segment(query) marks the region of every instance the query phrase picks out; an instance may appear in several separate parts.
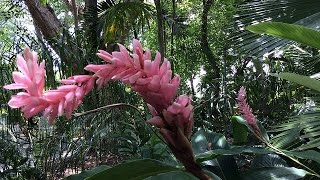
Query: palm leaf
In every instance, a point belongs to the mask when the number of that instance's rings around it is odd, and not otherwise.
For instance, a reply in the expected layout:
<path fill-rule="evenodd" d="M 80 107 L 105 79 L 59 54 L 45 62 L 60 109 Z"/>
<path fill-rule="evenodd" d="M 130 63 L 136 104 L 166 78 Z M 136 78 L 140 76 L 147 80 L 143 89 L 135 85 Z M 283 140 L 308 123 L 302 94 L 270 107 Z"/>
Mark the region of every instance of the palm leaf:
<path fill-rule="evenodd" d="M 143 29 L 153 17 L 154 8 L 149 4 L 139 1 L 116 2 L 111 0 L 107 0 L 102 2 L 98 6 L 98 11 L 99 19 L 98 32 L 102 32 L 104 41 L 107 42 L 113 41 L 121 36 L 126 35 L 128 30 L 136 29 L 134 30 Z"/>
<path fill-rule="evenodd" d="M 266 21 L 281 22 L 292 23 L 297 24 L 314 29 L 318 28 L 320 23 L 319 19 L 320 15 L 320 2 L 316 0 L 307 0 L 303 1 L 297 0 L 268 0 L 264 1 L 260 0 L 254 0 L 256 1 L 248 2 L 239 6 L 238 13 L 235 17 L 236 32 L 233 37 L 233 41 L 235 45 L 235 49 L 242 50 L 245 54 L 253 56 L 261 56 L 266 53 L 271 51 L 278 47 L 281 47 L 288 44 L 290 41 L 267 36 L 259 35 L 255 35 L 251 33 L 244 30 L 244 27 L 254 24 L 258 22 L 268 22 Z"/>
<path fill-rule="evenodd" d="M 271 132 L 275 132 L 280 133 L 270 140 L 274 146 L 277 147 L 288 149 L 302 150 L 306 150 L 320 147 L 320 111 L 308 113 L 301 115 L 295 116 L 291 118 L 286 122 L 277 126 L 273 126 Z"/>

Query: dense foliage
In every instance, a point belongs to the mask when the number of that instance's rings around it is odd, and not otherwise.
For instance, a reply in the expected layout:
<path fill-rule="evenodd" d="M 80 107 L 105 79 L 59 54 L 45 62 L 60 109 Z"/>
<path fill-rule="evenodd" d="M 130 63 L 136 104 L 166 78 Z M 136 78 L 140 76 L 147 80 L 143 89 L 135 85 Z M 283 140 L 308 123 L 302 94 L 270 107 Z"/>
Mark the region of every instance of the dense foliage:
<path fill-rule="evenodd" d="M 202 0 L 170 1 L 75 0 L 54 1 L 50 0 L 2 0 L 0 4 L 0 88 L 0 179 L 156 179 L 315 179 L 320 178 L 320 133 L 319 94 L 320 90 L 319 25 L 320 2 L 313 0 L 300 1 L 296 0 Z M 30 51 L 26 47 L 38 53 L 38 58 Z M 45 69 L 39 64 L 45 59 Z M 34 94 L 31 89 L 36 87 L 38 94 Z M 44 107 L 35 106 L 39 100 Z M 32 98 L 25 100 L 26 92 Z M 27 64 L 32 60 L 32 68 Z"/>

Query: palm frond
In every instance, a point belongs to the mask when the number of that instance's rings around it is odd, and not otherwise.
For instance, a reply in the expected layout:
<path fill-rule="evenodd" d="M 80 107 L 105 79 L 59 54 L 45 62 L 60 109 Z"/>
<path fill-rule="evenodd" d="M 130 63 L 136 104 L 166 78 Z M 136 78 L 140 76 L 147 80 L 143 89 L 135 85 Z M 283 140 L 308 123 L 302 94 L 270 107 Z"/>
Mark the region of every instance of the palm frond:
<path fill-rule="evenodd" d="M 129 30 L 135 29 L 133 30 L 143 29 L 149 22 L 153 17 L 154 8 L 149 4 L 139 1 L 117 2 L 110 0 L 106 0 L 108 1 L 104 1 L 98 5 L 98 13 L 99 19 L 98 32 L 102 32 L 103 36 L 104 42 L 111 42 L 115 40 L 115 37 L 118 38 L 126 34 Z"/>
<path fill-rule="evenodd" d="M 270 132 L 280 133 L 273 137 L 271 141 L 274 146 L 279 148 L 291 150 L 300 150 L 298 151 L 313 149 L 315 148 L 319 150 L 320 146 L 320 110 L 315 112 L 308 113 L 301 115 L 295 116 L 291 118 L 286 122 L 282 124 L 273 127 Z"/>
<path fill-rule="evenodd" d="M 239 6 L 238 12 L 235 18 L 235 24 L 236 32 L 233 37 L 232 41 L 233 41 L 235 45 L 235 49 L 242 50 L 244 54 L 251 56 L 258 56 L 260 57 L 264 54 L 273 50 L 278 47 L 281 47 L 288 44 L 290 41 L 280 39 L 268 36 L 259 35 L 255 35 L 243 29 L 247 26 L 259 22 L 271 21 L 276 22 L 280 22 L 293 23 L 305 26 L 311 28 L 315 29 L 319 28 L 320 20 L 320 2 L 316 0 L 307 0 L 303 1 L 295 0 L 268 0 L 264 1 L 260 0 L 254 0 L 256 1 L 248 2 Z"/>

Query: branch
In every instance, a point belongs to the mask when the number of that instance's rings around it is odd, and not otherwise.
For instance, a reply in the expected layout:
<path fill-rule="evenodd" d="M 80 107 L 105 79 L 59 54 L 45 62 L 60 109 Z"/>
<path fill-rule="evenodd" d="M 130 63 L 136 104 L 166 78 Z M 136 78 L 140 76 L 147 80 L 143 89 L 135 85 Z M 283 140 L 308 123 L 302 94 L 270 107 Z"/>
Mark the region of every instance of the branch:
<path fill-rule="evenodd" d="M 159 48 L 161 56 L 161 61 L 163 62 L 165 55 L 165 48 L 164 35 L 163 18 L 161 5 L 161 1 L 159 0 L 154 0 L 154 1 L 156 8 L 157 14 L 158 36 Z"/>

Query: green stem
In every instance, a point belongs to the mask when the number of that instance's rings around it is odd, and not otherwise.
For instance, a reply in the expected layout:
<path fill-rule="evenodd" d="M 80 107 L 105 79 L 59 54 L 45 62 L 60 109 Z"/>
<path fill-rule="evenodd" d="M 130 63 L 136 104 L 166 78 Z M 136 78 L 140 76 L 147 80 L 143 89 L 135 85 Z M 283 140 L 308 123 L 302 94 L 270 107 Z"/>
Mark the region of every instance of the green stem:
<path fill-rule="evenodd" d="M 319 178 L 320 178 L 320 175 L 315 172 L 315 171 L 305 165 L 298 160 L 288 155 L 279 149 L 275 147 L 266 140 L 258 135 L 259 134 L 254 133 L 254 134 L 257 138 L 263 142 L 269 147 L 275 151 L 275 152 L 288 158 L 296 163 L 300 165 L 307 170 L 310 175 L 313 175 Z"/>
<path fill-rule="evenodd" d="M 132 108 L 138 112 L 139 112 L 140 117 L 143 119 L 145 119 L 145 118 L 142 114 L 138 108 L 132 105 L 124 103 L 116 103 L 118 104 L 113 104 L 104 106 L 94 109 L 80 113 L 76 113 L 72 115 L 75 117 L 77 117 L 89 114 L 103 110 L 111 108 L 125 107 L 129 107 Z M 156 131 L 155 133 L 155 130 L 151 127 L 149 123 L 146 123 L 150 126 L 148 126 L 151 130 L 164 144 L 168 145 L 167 142 L 162 139 Z M 146 121 L 147 120 L 143 121 L 146 122 Z"/>

